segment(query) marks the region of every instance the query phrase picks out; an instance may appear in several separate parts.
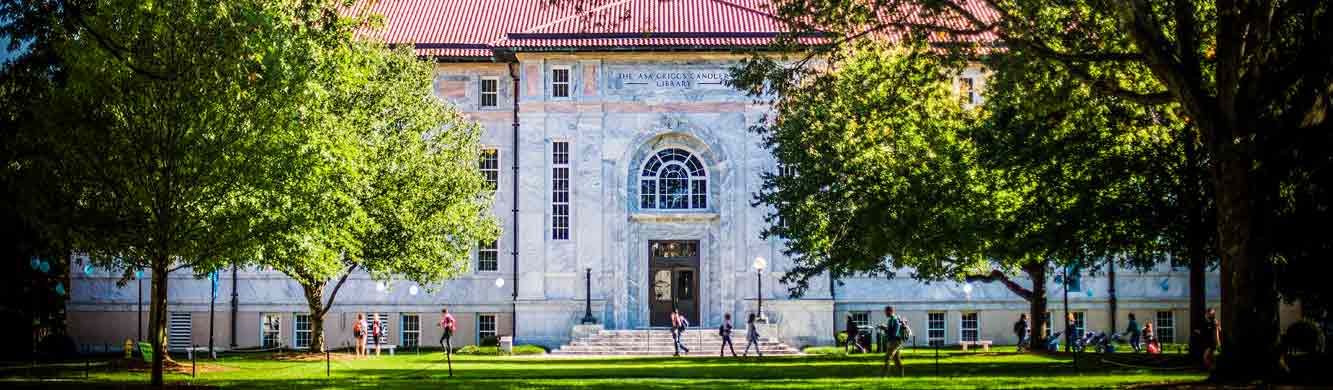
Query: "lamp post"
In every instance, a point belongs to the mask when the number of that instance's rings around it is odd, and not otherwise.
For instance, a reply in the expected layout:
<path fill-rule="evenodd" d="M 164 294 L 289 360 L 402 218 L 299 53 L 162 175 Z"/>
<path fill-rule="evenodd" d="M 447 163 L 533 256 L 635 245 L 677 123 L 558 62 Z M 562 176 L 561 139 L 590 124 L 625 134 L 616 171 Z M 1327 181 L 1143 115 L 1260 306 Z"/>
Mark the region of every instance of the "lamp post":
<path fill-rule="evenodd" d="M 586 268 L 585 302 L 585 315 L 580 322 L 585 325 L 590 324 L 595 324 L 596 320 L 592 315 L 590 303 L 591 293 L 590 287 L 591 283 L 591 268 Z"/>
<path fill-rule="evenodd" d="M 767 319 L 762 309 L 762 273 L 767 264 L 766 260 L 761 256 L 757 256 L 754 260 L 753 267 L 756 271 L 757 289 L 758 310 L 757 321 L 759 322 L 766 323 Z"/>

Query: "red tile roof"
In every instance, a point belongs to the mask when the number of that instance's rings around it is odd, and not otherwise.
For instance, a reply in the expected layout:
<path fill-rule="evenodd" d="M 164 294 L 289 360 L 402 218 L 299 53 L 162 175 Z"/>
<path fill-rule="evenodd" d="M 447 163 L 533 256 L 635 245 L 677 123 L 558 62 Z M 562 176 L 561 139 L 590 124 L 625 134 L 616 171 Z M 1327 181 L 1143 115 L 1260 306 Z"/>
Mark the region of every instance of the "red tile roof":
<path fill-rule="evenodd" d="M 392 44 L 414 44 L 419 55 L 441 58 L 470 59 L 490 59 L 496 49 L 519 51 L 552 50 L 593 50 L 655 48 L 716 50 L 740 47 L 761 47 L 771 43 L 776 36 L 787 31 L 786 24 L 772 14 L 772 0 L 589 0 L 552 3 L 547 0 L 363 0 L 353 7 L 385 16 L 383 27 L 370 33 Z M 976 0 L 959 0 L 964 7 L 988 19 L 997 16 Z M 817 44 L 830 42 L 827 38 L 814 33 L 799 38 L 802 43 Z M 949 38 L 953 41 L 995 41 L 994 35 L 984 34 L 979 36 Z M 876 35 L 879 39 L 896 40 L 902 32 L 888 32 Z M 929 23 L 925 18 L 913 17 L 907 20 L 913 23 Z M 932 22 L 960 26 L 961 20 Z"/>

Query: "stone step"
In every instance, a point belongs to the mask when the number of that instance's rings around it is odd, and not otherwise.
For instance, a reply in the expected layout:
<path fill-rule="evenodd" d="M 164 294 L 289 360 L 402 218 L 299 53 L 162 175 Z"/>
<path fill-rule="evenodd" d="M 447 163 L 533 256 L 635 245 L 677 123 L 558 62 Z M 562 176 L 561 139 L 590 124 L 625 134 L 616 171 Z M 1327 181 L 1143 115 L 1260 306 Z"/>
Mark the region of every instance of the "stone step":
<path fill-rule="evenodd" d="M 639 329 L 637 330 L 603 330 L 588 336 L 574 340 L 550 353 L 554 355 L 611 355 L 624 356 L 643 355 L 647 356 L 660 355 L 671 355 L 675 354 L 674 341 L 668 329 Z M 717 356 L 717 351 L 723 348 L 722 339 L 715 329 L 701 328 L 686 331 L 683 335 L 683 342 L 692 352 L 686 355 L 693 356 Z M 801 352 L 772 337 L 762 337 L 759 341 L 759 350 L 766 355 L 800 355 Z M 740 351 L 744 351 L 745 341 L 745 334 L 742 328 L 733 334 L 733 345 Z"/>

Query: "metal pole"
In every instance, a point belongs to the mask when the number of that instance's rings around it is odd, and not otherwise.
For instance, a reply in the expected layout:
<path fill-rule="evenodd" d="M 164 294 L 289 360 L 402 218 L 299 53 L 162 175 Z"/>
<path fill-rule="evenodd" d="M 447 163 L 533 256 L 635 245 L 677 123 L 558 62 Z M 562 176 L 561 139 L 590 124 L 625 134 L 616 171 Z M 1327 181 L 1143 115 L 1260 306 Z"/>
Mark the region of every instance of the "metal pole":
<path fill-rule="evenodd" d="M 1117 322 L 1118 311 L 1117 308 L 1116 283 L 1115 263 L 1113 258 L 1107 262 L 1109 263 L 1108 270 L 1109 297 L 1110 323 L 1111 333 L 1115 333 L 1115 330 L 1118 329 Z"/>
<path fill-rule="evenodd" d="M 197 376 L 197 367 L 196 360 L 197 344 L 194 344 L 191 350 L 190 356 L 191 360 L 192 370 L 191 377 L 193 378 Z"/>
<path fill-rule="evenodd" d="M 767 321 L 763 313 L 762 306 L 763 301 L 762 298 L 762 270 L 756 270 L 757 280 L 757 287 L 758 313 L 757 315 L 758 319 L 762 319 L 766 323 Z"/>
<path fill-rule="evenodd" d="M 330 353 L 329 348 L 325 347 L 324 348 L 326 356 L 326 377 L 332 376 L 331 375 L 331 370 Z"/>
<path fill-rule="evenodd" d="M 141 275 L 136 275 L 136 279 L 138 287 L 138 298 L 137 307 L 138 313 L 137 317 L 138 325 L 138 335 L 136 341 L 143 340 L 142 331 L 142 318 L 143 314 L 142 301 L 142 279 Z"/>
<path fill-rule="evenodd" d="M 209 356 L 214 359 L 216 359 L 214 339 L 215 311 L 217 272 L 215 270 L 211 279 L 210 307 L 209 326 Z"/>
<path fill-rule="evenodd" d="M 592 315 L 590 303 L 591 295 L 590 284 L 591 286 L 591 268 L 586 268 L 585 305 L 585 315 L 580 323 L 585 324 L 595 324 L 596 320 Z"/>
<path fill-rule="evenodd" d="M 1070 316 L 1068 300 L 1068 289 L 1069 281 L 1068 266 L 1066 266 L 1064 271 L 1062 280 L 1063 288 L 1064 323 L 1065 325 L 1065 352 L 1070 352 L 1073 338 L 1072 330 L 1070 328 L 1071 325 L 1069 316 Z"/>
<path fill-rule="evenodd" d="M 237 280 L 238 268 L 237 264 L 233 264 L 232 271 L 232 282 L 233 280 L 231 299 L 231 315 L 230 320 L 231 324 L 230 329 L 231 336 L 230 347 L 234 349 L 238 346 L 237 341 L 237 325 L 238 305 Z"/>

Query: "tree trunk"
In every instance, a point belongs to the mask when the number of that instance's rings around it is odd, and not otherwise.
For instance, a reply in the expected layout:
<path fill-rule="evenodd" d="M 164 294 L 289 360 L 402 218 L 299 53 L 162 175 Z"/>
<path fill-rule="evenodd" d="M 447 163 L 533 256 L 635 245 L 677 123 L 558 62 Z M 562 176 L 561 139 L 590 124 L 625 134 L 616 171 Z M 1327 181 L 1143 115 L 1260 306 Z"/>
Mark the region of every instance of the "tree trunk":
<path fill-rule="evenodd" d="M 1030 264 L 1022 268 L 1033 282 L 1031 298 L 1029 299 L 1030 309 L 1029 315 L 1031 327 L 1030 346 L 1030 351 L 1047 351 L 1047 345 L 1045 341 L 1047 336 L 1044 325 L 1044 317 L 1047 310 L 1046 287 L 1046 270 L 1048 262 L 1044 261 L 1038 263 Z"/>
<path fill-rule="evenodd" d="M 1186 253 L 1189 269 L 1189 318 L 1190 322 L 1189 347 L 1191 357 L 1196 359 L 1201 358 L 1200 335 L 1206 309 L 1206 264 L 1209 254 L 1206 249 L 1206 242 L 1211 234 L 1205 217 L 1206 212 L 1203 200 L 1205 183 L 1197 140 L 1192 135 L 1184 138 L 1185 165 L 1181 175 L 1184 181 L 1181 198 L 1186 211 Z"/>
<path fill-rule="evenodd" d="M 318 348 L 319 352 L 325 352 L 325 339 L 323 323 L 324 321 L 325 309 L 322 299 L 324 284 L 316 285 L 302 285 L 307 302 L 310 310 L 311 340 L 308 348 L 312 351 Z"/>
<path fill-rule="evenodd" d="M 168 285 L 168 256 L 161 255 L 153 261 L 150 311 L 149 338 L 153 354 L 151 376 L 151 385 L 156 386 L 162 386 L 164 363 L 166 359 L 167 315 L 166 309 Z"/>
<path fill-rule="evenodd" d="M 1217 201 L 1218 245 L 1221 258 L 1221 298 L 1225 307 L 1222 311 L 1222 352 L 1213 378 L 1224 380 L 1245 381 L 1269 377 L 1276 362 L 1275 347 L 1278 333 L 1277 302 L 1272 263 L 1268 260 L 1260 214 L 1267 212 L 1261 192 L 1256 190 L 1255 181 L 1262 178 L 1252 176 L 1252 159 L 1244 152 L 1220 150 L 1211 154 L 1219 157 L 1212 168 Z M 1216 149 L 1227 149 L 1224 145 Z"/>

